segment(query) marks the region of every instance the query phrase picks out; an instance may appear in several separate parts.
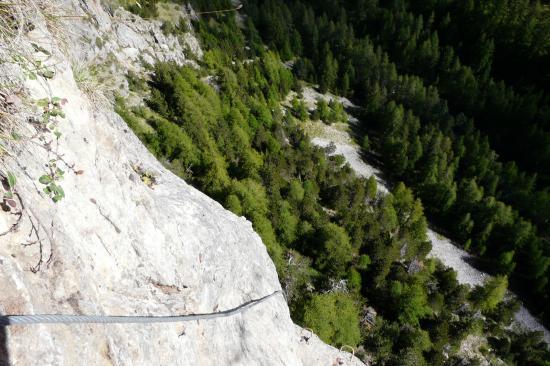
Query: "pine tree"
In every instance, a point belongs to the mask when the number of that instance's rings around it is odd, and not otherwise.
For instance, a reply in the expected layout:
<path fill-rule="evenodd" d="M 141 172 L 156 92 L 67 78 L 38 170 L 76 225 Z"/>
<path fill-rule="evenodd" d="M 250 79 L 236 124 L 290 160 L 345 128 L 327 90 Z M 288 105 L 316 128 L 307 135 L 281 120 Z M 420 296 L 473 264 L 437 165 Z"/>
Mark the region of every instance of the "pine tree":
<path fill-rule="evenodd" d="M 338 64 L 334 57 L 327 43 L 324 45 L 322 54 L 323 60 L 321 65 L 321 69 L 319 81 L 319 88 L 321 93 L 325 93 L 330 90 L 334 88 L 338 75 Z"/>

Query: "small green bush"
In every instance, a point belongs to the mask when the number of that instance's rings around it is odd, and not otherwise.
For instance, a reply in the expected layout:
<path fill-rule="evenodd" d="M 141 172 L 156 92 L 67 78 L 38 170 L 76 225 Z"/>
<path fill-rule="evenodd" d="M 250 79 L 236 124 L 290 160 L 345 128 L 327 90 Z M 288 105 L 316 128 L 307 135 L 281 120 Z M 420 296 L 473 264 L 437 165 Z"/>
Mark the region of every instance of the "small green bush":
<path fill-rule="evenodd" d="M 359 324 L 359 310 L 357 304 L 350 295 L 342 293 L 325 293 L 327 294 L 314 295 L 310 301 L 305 305 L 303 324 L 310 328 L 324 341 L 337 346 L 348 345 L 355 347 L 361 340 L 361 336 Z"/>

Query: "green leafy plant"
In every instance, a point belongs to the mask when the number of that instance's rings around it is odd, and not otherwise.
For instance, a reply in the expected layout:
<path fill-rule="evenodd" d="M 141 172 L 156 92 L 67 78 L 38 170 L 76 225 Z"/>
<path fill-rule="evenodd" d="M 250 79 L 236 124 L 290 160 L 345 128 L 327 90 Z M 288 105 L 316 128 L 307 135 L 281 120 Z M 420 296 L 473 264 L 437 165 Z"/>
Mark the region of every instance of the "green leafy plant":
<path fill-rule="evenodd" d="M 49 122 L 56 122 L 51 117 L 58 117 L 65 118 L 65 114 L 62 109 L 63 105 L 67 104 L 67 99 L 58 97 L 53 97 L 51 98 L 44 98 L 40 99 L 36 102 L 38 106 L 43 108 L 42 121 L 47 127 L 48 129 L 53 131 L 55 128 L 55 124 Z"/>
<path fill-rule="evenodd" d="M 55 75 L 55 71 L 50 66 L 46 65 L 43 61 L 39 60 L 32 60 L 25 56 L 21 54 L 17 54 L 12 56 L 13 62 L 21 66 L 26 76 L 30 80 L 37 80 L 38 76 L 48 79 L 52 79 Z M 34 44 L 36 51 L 39 47 L 41 53 L 45 53 L 48 52 L 41 47 Z M 49 56 L 49 52 L 46 54 Z"/>
<path fill-rule="evenodd" d="M 57 183 L 64 178 L 64 171 L 59 168 L 55 159 L 51 159 L 48 165 L 49 172 L 43 175 L 39 178 L 39 182 L 44 185 L 43 191 L 51 197 L 54 202 L 60 201 L 65 195 L 63 188 Z"/>
<path fill-rule="evenodd" d="M 8 207 L 15 208 L 17 207 L 17 203 L 15 199 L 15 189 L 16 179 L 15 175 L 11 172 L 7 172 L 6 178 L 2 180 L 2 184 L 4 192 L 3 195 L 3 204 Z"/>
<path fill-rule="evenodd" d="M 44 124 L 46 129 L 52 132 L 55 135 L 57 142 L 62 134 L 56 129 L 57 125 L 57 117 L 65 118 L 65 114 L 62 109 L 62 106 L 68 102 L 65 98 L 55 97 L 50 98 L 43 98 L 37 101 L 37 105 L 43 108 L 42 119 L 42 124 Z M 64 173 L 57 165 L 59 158 L 51 159 L 47 165 L 50 171 L 39 178 L 39 182 L 45 185 L 43 191 L 51 197 L 54 202 L 58 202 L 65 197 L 64 190 L 58 183 L 59 181 L 63 179 Z M 50 152 L 50 146 L 46 147 Z"/>

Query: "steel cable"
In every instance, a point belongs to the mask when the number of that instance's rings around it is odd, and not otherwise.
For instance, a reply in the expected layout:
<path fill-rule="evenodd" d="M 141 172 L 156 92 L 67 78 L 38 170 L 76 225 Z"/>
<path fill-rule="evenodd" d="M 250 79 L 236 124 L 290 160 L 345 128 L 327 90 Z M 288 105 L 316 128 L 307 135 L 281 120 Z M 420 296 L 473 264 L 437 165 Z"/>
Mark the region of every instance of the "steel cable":
<path fill-rule="evenodd" d="M 25 315 L 0 315 L 0 326 L 26 325 L 35 324 L 68 324 L 91 323 L 155 323 L 180 322 L 228 317 L 242 312 L 247 309 L 257 305 L 282 292 L 278 290 L 270 294 L 258 299 L 254 299 L 244 303 L 234 308 L 218 312 L 208 313 L 167 316 L 135 316 L 79 315 L 49 314 Z"/>

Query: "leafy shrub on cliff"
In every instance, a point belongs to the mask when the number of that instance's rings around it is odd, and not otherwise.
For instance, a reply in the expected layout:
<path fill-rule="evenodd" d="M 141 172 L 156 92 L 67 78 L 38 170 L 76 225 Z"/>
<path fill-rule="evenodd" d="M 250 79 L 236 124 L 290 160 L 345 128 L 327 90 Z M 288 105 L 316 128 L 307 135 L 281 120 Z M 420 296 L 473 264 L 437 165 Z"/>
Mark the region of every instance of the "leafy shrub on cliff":
<path fill-rule="evenodd" d="M 158 16 L 157 4 L 161 1 L 157 0 L 118 0 L 123 7 L 129 11 L 144 18 L 153 18 Z"/>

